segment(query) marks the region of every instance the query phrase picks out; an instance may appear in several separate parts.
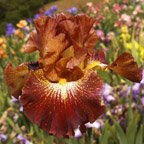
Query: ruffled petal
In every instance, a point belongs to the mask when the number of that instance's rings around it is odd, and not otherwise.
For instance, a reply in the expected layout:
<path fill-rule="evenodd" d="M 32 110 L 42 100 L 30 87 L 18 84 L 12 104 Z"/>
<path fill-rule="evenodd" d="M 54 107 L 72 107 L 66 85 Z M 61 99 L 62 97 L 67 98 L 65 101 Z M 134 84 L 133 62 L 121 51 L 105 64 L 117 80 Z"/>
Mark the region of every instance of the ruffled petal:
<path fill-rule="evenodd" d="M 26 80 L 27 79 L 29 70 L 28 69 L 28 64 L 26 63 L 24 63 L 15 68 L 11 65 L 13 64 L 8 64 L 5 69 L 4 72 L 4 77 L 7 85 L 10 86 L 11 90 L 11 95 L 15 97 L 15 98 L 19 98 L 17 97 L 20 96 L 22 92 L 22 87 L 23 87 Z"/>
<path fill-rule="evenodd" d="M 38 48 L 41 54 L 41 55 L 42 58 L 46 57 L 50 57 L 49 60 L 49 61 L 51 61 L 46 63 L 50 63 L 50 64 L 54 62 L 58 59 L 58 57 L 63 50 L 68 46 L 68 41 L 66 39 L 65 34 L 60 32 L 58 27 L 59 21 L 63 21 L 61 20 L 65 19 L 64 15 L 59 15 L 54 18 L 48 17 L 45 16 L 35 20 L 35 25 L 39 42 L 39 48 Z"/>
<path fill-rule="evenodd" d="M 124 77 L 134 82 L 140 82 L 142 78 L 142 70 L 139 69 L 137 64 L 134 60 L 134 59 L 131 54 L 130 54 L 126 52 L 124 53 L 117 58 L 112 64 L 108 66 L 109 69 L 118 74 L 119 74 Z"/>
<path fill-rule="evenodd" d="M 60 32 L 59 29 L 58 25 L 61 20 L 65 19 L 65 16 L 63 15 L 58 15 L 57 17 L 53 18 L 47 17 L 43 17 L 39 19 L 35 20 L 35 24 L 37 32 L 37 34 L 39 41 L 39 46 L 38 48 L 40 52 L 40 60 L 39 60 L 43 66 L 44 67 L 43 71 L 45 72 L 45 76 L 51 81 L 58 81 L 59 79 L 58 75 L 56 71 L 55 66 L 56 62 L 58 62 L 61 56 L 61 54 L 69 45 L 69 43 L 67 39 L 66 38 L 65 34 Z"/>
<path fill-rule="evenodd" d="M 77 81 L 67 82 L 63 84 L 57 83 L 51 83 L 45 78 L 42 70 L 38 70 L 30 73 L 29 77 L 22 91 L 22 95 L 20 100 L 24 108 L 24 111 L 27 117 L 33 122 L 39 125 L 43 129 L 49 133 L 55 135 L 59 137 L 64 136 L 73 136 L 75 128 L 88 122 L 94 122 L 103 112 L 105 107 L 102 103 L 101 94 L 103 83 L 97 74 L 93 71 L 87 71 L 81 79 Z"/>
<path fill-rule="evenodd" d="M 70 41 L 72 44 L 74 48 L 74 57 L 68 62 L 67 67 L 72 69 L 74 67 L 79 65 L 84 60 L 87 55 L 87 54 L 91 54 L 96 43 L 97 39 L 96 33 L 94 32 L 93 25 L 95 21 L 96 20 L 92 18 L 85 15 L 78 15 L 74 17 L 70 17 L 69 19 L 63 20 L 60 24 L 61 28 L 65 31 L 66 35 L 69 37 Z"/>
<path fill-rule="evenodd" d="M 94 57 L 92 57 L 94 60 L 99 61 L 102 63 L 106 64 L 106 59 L 105 54 L 102 50 L 98 50 L 94 53 Z"/>
<path fill-rule="evenodd" d="M 94 22 L 95 24 L 95 19 L 92 18 L 85 15 L 69 16 L 61 14 L 54 17 L 54 18 L 43 16 L 35 20 L 35 23 L 36 31 L 32 32 L 32 33 L 26 46 L 26 51 L 28 52 L 32 52 L 36 50 L 40 51 L 40 57 L 39 62 L 41 65 L 45 75 L 48 80 L 54 82 L 58 82 L 61 76 L 61 73 L 65 73 L 66 69 L 73 69 L 76 67 L 80 67 L 80 65 L 83 65 L 83 61 L 84 63 L 86 57 L 88 56 L 92 56 L 97 38 L 96 32 L 95 31 L 93 27 Z M 66 57 L 65 53 L 69 53 Z"/>
<path fill-rule="evenodd" d="M 39 46 L 37 32 L 36 31 L 32 31 L 34 32 L 30 32 L 32 33 L 30 34 L 28 42 L 25 47 L 25 51 L 28 53 L 31 53 L 37 50 L 38 50 L 38 46 Z"/>

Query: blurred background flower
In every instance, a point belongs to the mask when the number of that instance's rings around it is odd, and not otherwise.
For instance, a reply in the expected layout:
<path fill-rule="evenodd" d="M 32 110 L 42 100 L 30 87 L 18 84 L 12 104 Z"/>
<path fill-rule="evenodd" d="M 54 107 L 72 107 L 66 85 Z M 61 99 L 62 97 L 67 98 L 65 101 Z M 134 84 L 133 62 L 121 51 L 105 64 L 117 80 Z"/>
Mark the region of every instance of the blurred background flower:
<path fill-rule="evenodd" d="M 44 12 L 45 15 L 49 16 L 53 16 L 54 14 L 58 9 L 58 7 L 56 6 L 52 6 L 52 7 Z"/>
<path fill-rule="evenodd" d="M 67 12 L 71 14 L 75 14 L 78 13 L 78 9 L 75 7 L 73 7 L 67 10 Z"/>
<path fill-rule="evenodd" d="M 7 36 L 11 36 L 15 31 L 15 29 L 12 23 L 8 23 L 6 26 L 6 34 Z"/>

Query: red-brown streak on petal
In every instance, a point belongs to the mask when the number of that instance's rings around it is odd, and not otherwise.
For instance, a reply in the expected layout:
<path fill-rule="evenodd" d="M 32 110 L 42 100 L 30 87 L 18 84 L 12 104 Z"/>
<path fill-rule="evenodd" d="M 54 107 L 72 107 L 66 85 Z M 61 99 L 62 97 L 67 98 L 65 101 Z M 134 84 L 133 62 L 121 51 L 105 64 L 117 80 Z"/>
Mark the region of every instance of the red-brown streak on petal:
<path fill-rule="evenodd" d="M 89 36 L 89 33 L 95 21 L 95 19 L 93 19 L 93 18 L 86 15 L 80 14 L 82 15 L 78 15 L 74 17 L 71 17 L 71 21 L 74 21 L 80 28 L 80 34 L 81 40 L 82 38 L 84 43 Z"/>
<path fill-rule="evenodd" d="M 74 131 L 79 125 L 84 124 L 90 121 L 91 122 L 95 121 L 103 112 L 105 107 L 101 103 L 101 94 L 103 83 L 97 74 L 93 71 L 87 71 L 84 76 L 84 77 L 77 81 L 68 82 L 65 84 L 54 83 L 50 83 L 44 76 L 43 71 L 40 69 L 35 71 L 30 72 L 29 77 L 22 90 L 22 94 L 20 100 L 24 108 L 24 111 L 27 117 L 32 121 L 37 124 L 43 129 L 49 133 L 55 135 L 59 137 L 66 136 L 70 136 L 74 135 Z"/>
<path fill-rule="evenodd" d="M 85 44 L 85 47 L 89 55 L 93 55 L 92 54 L 94 50 L 94 48 L 98 39 L 98 38 L 95 31 L 91 33 L 88 38 Z"/>
<path fill-rule="evenodd" d="M 101 62 L 102 63 L 106 64 L 105 52 L 104 54 L 103 50 L 97 50 L 96 52 L 95 50 L 94 57 L 93 59 Z"/>
<path fill-rule="evenodd" d="M 130 54 L 126 52 L 124 53 L 117 58 L 112 64 L 108 66 L 108 68 L 118 74 L 119 74 L 124 77 L 134 82 L 140 82 L 142 78 L 142 70 L 139 69 L 137 64 L 134 60 L 134 59 L 131 54 Z"/>
<path fill-rule="evenodd" d="M 11 65 L 13 64 L 8 64 L 5 69 L 4 72 L 4 76 L 6 83 L 11 89 L 11 95 L 15 97 L 16 98 L 21 95 L 21 91 L 24 84 L 27 78 L 29 70 L 28 72 L 28 64 L 26 63 L 24 63 L 20 65 L 15 68 Z"/>

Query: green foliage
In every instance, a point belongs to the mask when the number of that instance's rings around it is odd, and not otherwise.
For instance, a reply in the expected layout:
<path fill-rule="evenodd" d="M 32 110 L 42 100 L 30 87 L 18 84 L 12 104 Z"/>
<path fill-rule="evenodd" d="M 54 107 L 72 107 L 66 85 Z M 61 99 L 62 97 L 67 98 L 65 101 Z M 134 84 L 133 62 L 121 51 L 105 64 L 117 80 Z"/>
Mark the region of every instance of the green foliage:
<path fill-rule="evenodd" d="M 32 18 L 38 11 L 38 9 L 48 2 L 54 1 L 52 0 L 27 0 L 29 1 L 23 0 L 0 0 L 0 35 L 3 34 L 4 34 L 5 30 L 5 26 L 7 23 L 11 23 L 15 24 L 21 19 Z"/>
<path fill-rule="evenodd" d="M 113 123 L 112 127 L 108 121 L 105 123 L 105 127 L 103 129 L 103 135 L 99 138 L 100 140 L 100 144 L 143 144 L 144 142 L 143 136 L 144 132 L 144 126 L 143 124 L 139 125 L 140 120 L 140 116 L 138 112 L 139 111 L 134 111 L 130 114 L 133 114 L 128 116 L 128 120 L 127 124 L 128 126 L 125 132 L 117 121 L 112 116 L 111 118 L 114 124 Z M 132 107 L 128 108 L 131 109 L 131 108 Z"/>

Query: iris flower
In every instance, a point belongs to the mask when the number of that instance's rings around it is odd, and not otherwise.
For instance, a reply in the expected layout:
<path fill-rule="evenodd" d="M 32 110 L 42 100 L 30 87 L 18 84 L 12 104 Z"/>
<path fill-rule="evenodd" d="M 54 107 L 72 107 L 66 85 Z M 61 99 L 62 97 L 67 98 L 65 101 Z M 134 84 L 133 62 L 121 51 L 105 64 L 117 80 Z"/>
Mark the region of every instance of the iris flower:
<path fill-rule="evenodd" d="M 130 53 L 123 53 L 114 63 L 107 65 L 105 63 L 104 53 L 102 51 L 98 51 L 94 49 L 97 40 L 97 36 L 94 27 L 95 19 L 84 15 L 69 16 L 69 15 L 60 14 L 53 17 L 42 16 L 34 21 L 36 30 L 31 33 L 26 48 L 26 52 L 31 53 L 35 51 L 39 51 L 39 61 L 32 63 L 25 62 L 15 68 L 10 64 L 7 65 L 4 72 L 6 83 L 11 89 L 11 95 L 17 98 L 20 96 L 20 101 L 23 107 L 25 115 L 33 122 L 50 134 L 60 137 L 68 137 L 74 135 L 74 130 L 79 127 L 82 133 L 85 131 L 85 124 L 89 122 L 92 123 L 104 112 L 105 106 L 102 99 L 103 81 L 97 73 L 96 69 L 109 69 L 129 79 L 130 80 L 139 82 L 141 79 L 141 72 Z"/>

